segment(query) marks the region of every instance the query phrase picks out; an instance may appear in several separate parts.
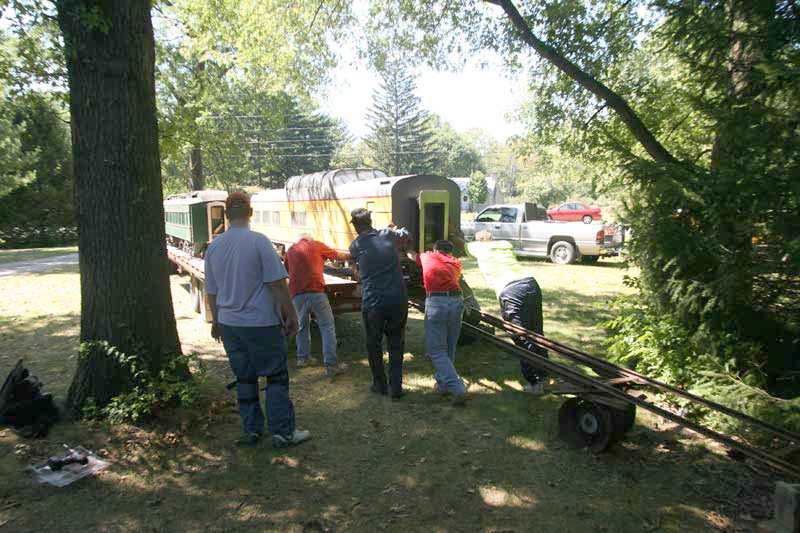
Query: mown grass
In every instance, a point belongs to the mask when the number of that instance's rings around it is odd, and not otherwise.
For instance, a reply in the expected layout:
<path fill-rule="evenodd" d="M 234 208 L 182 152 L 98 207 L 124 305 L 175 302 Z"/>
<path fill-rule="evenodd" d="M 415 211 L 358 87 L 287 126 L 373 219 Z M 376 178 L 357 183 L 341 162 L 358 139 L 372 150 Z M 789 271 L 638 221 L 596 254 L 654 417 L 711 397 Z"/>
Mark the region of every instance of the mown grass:
<path fill-rule="evenodd" d="M 24 249 L 0 249 L 0 264 L 16 262 L 22 261 L 26 261 L 76 253 L 78 250 L 77 246 L 70 246 L 68 247 L 40 248 Z"/>
<path fill-rule="evenodd" d="M 557 437 L 558 397 L 533 398 L 522 393 L 517 359 L 480 342 L 461 348 L 456 362 L 474 397 L 465 408 L 456 408 L 431 394 L 433 370 L 423 354 L 424 330 L 420 313 L 410 313 L 405 370 L 406 398 L 397 402 L 367 392 L 370 381 L 359 315 L 337 317 L 340 359 L 352 363 L 352 370 L 330 382 L 319 367 L 291 369 L 291 387 L 299 426 L 314 432 L 311 442 L 279 453 L 266 444 L 249 451 L 231 446 L 241 427 L 233 395 L 222 386 L 232 378 L 222 347 L 210 339 L 208 326 L 193 313 L 185 278 L 172 276 L 173 299 L 184 351 L 196 351 L 209 369 L 200 400 L 191 408 L 177 409 L 140 428 L 89 423 L 60 423 L 45 440 L 25 441 L 8 430 L 0 431 L 0 525 L 15 531 L 399 531 L 469 532 L 588 531 L 683 531 L 732 528 L 741 524 L 736 509 L 741 488 L 754 483 L 749 470 L 709 453 L 701 441 L 681 433 L 656 429 L 657 420 L 639 416 L 640 424 L 623 444 L 598 457 L 569 447 Z M 4 372 L 21 356 L 42 380 L 46 390 L 63 399 L 74 369 L 80 310 L 77 266 L 55 272 L 0 278 L 0 372 Z M 524 263 L 544 289 L 545 334 L 590 352 L 601 353 L 603 332 L 595 324 L 608 315 L 607 300 L 624 293 L 619 264 L 565 267 L 534 261 Z M 108 471 L 64 489 L 33 485 L 23 467 L 57 452 L 62 442 L 96 449 L 114 464 Z M 489 313 L 498 309 L 472 261 L 466 260 L 465 274 Z"/>

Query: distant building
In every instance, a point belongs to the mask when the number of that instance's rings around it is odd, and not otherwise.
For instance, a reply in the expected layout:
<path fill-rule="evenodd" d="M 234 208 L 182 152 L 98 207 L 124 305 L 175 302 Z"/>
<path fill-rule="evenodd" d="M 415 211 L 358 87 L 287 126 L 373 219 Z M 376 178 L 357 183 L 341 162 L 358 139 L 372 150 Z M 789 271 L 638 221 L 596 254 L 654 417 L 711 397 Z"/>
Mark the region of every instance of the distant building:
<path fill-rule="evenodd" d="M 455 177 L 450 179 L 458 185 L 461 192 L 460 198 L 462 211 L 476 211 L 490 204 L 504 203 L 504 196 L 499 187 L 498 179 L 494 176 L 490 175 L 485 177 L 488 189 L 488 193 L 484 203 L 479 204 L 472 201 L 469 197 L 469 192 L 468 188 L 470 177 Z"/>

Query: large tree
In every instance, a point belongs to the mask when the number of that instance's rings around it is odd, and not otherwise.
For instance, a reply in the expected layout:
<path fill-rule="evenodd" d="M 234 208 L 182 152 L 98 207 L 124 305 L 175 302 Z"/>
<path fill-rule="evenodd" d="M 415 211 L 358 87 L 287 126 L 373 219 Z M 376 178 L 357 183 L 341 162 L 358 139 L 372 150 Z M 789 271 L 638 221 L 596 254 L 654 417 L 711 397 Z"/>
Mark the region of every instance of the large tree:
<path fill-rule="evenodd" d="M 134 377 L 99 341 L 105 341 L 138 361 L 138 365 L 156 373 L 181 352 L 172 304 L 166 256 L 154 83 L 154 43 L 149 2 L 122 0 L 59 0 L 57 6 L 69 79 L 72 138 L 78 208 L 81 290 L 81 342 L 96 343 L 81 356 L 69 393 L 68 404 L 76 412 L 89 396 L 102 405 L 131 386 Z"/>
<path fill-rule="evenodd" d="M 740 372 L 763 365 L 763 354 L 797 353 L 798 319 L 796 300 L 797 276 L 800 263 L 796 217 L 798 201 L 798 122 L 796 77 L 800 64 L 797 44 L 800 18 L 795 3 L 778 0 L 702 2 L 666 0 L 649 3 L 629 0 L 525 2 L 490 0 L 458 3 L 388 0 L 373 7 L 395 26 L 408 25 L 406 44 L 441 63 L 442 51 L 491 48 L 499 51 L 513 68 L 530 63 L 531 86 L 536 95 L 535 129 L 570 147 L 614 160 L 631 194 L 629 220 L 636 228 L 632 249 L 642 269 L 642 285 L 651 302 L 673 319 L 688 326 L 699 347 L 727 359 L 736 353 Z M 647 38 L 654 40 L 649 64 L 673 64 L 683 74 L 669 90 L 649 91 L 648 69 L 634 59 Z M 707 132 L 707 145 L 686 146 L 689 139 L 705 142 L 697 133 L 684 134 L 694 125 Z M 679 109 L 686 102 L 682 113 L 654 117 L 661 108 Z M 787 367 L 771 364 L 773 378 Z M 573 134 L 567 138 L 561 135 L 566 124 Z"/>
<path fill-rule="evenodd" d="M 220 0 L 212 3 L 193 0 L 175 0 L 158 6 L 158 94 L 162 125 L 162 150 L 170 176 L 184 175 L 193 189 L 205 187 L 205 177 L 219 184 L 219 176 L 224 175 L 227 181 L 247 180 L 250 174 L 264 173 L 269 165 L 289 168 L 288 159 L 302 159 L 295 156 L 264 161 L 263 142 L 248 135 L 250 129 L 275 131 L 284 126 L 284 117 L 293 114 L 296 100 L 305 101 L 316 88 L 324 86 L 330 69 L 336 62 L 335 44 L 351 20 L 349 3 L 327 3 L 314 0 L 298 0 L 290 4 L 277 0 Z M 256 168 L 251 164 L 248 146 L 258 146 Z M 308 106 L 301 106 L 308 115 Z M 276 141 L 274 134 L 267 141 Z"/>
<path fill-rule="evenodd" d="M 373 92 L 373 105 L 369 110 L 366 118 L 371 131 L 366 141 L 372 152 L 372 157 L 379 167 L 391 175 L 426 173 L 433 171 L 433 162 L 434 148 L 431 141 L 431 134 L 426 123 L 428 112 L 419 108 L 420 98 L 415 94 L 416 86 L 415 79 L 409 68 L 401 61 L 395 59 L 385 64 L 381 71 L 381 87 Z"/>

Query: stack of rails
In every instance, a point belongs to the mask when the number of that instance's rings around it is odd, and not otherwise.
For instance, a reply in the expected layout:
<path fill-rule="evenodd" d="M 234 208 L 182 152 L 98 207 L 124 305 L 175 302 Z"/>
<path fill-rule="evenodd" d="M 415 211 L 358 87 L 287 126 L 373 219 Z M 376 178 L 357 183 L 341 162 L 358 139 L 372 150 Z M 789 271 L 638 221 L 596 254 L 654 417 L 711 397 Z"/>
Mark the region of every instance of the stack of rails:
<path fill-rule="evenodd" d="M 730 408 L 645 376 L 635 371 L 569 347 L 512 323 L 484 313 L 479 313 L 482 322 L 516 337 L 524 338 L 573 362 L 588 367 L 601 377 L 596 378 L 510 343 L 466 322 L 463 327 L 473 335 L 521 358 L 533 365 L 565 381 L 548 388 L 547 393 L 576 395 L 563 404 L 559 413 L 559 423 L 563 435 L 577 444 L 598 453 L 623 437 L 633 424 L 636 405 L 718 442 L 746 456 L 800 480 L 800 466 L 787 461 L 777 453 L 770 453 L 712 430 L 649 402 L 644 394 L 637 394 L 637 390 L 648 389 L 678 396 L 756 427 L 767 433 L 795 444 L 800 443 L 800 434 L 783 429 Z M 420 302 L 411 300 L 408 305 L 419 310 L 424 308 Z M 786 450 L 794 450 L 793 445 Z"/>

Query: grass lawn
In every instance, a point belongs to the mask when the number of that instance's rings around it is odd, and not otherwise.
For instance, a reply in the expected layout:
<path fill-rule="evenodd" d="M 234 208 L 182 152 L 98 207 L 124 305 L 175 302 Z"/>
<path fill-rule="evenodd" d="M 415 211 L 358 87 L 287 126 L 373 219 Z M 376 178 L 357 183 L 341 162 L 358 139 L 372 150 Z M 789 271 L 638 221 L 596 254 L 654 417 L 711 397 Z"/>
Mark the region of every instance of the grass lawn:
<path fill-rule="evenodd" d="M 78 250 L 77 246 L 71 246 L 67 247 L 40 248 L 22 249 L 0 249 L 0 264 L 23 261 L 26 261 L 76 253 Z"/>
<path fill-rule="evenodd" d="M 352 370 L 330 382 L 320 366 L 289 370 L 298 426 L 312 430 L 312 441 L 287 451 L 274 451 L 265 443 L 250 451 L 231 446 L 241 429 L 233 394 L 222 386 L 232 378 L 222 347 L 209 338 L 209 327 L 192 312 L 186 278 L 172 276 L 172 291 L 184 352 L 196 351 L 210 369 L 197 404 L 174 411 L 143 427 L 82 423 L 59 423 L 45 440 L 24 440 L 8 429 L 0 431 L 0 531 L 91 531 L 488 532 L 746 531 L 769 510 L 770 480 L 707 449 L 706 442 L 642 414 L 624 442 L 599 457 L 570 447 L 557 437 L 558 397 L 534 398 L 521 392 L 517 359 L 479 342 L 461 349 L 456 363 L 474 398 L 460 409 L 432 395 L 432 366 L 423 354 L 424 332 L 421 314 L 410 313 L 405 370 L 406 397 L 398 402 L 368 393 L 370 378 L 359 314 L 338 317 L 339 358 L 352 364 Z M 24 357 L 29 367 L 59 399 L 65 396 L 75 364 L 80 307 L 77 265 L 55 271 L 0 278 L 0 373 L 4 375 L 18 359 Z M 596 266 L 559 266 L 530 260 L 524 263 L 543 287 L 546 336 L 601 354 L 603 332 L 595 325 L 609 316 L 607 301 L 626 292 L 619 262 L 602 262 Z M 22 469 L 58 452 L 62 443 L 83 444 L 114 462 L 108 471 L 63 489 L 35 485 Z M 466 260 L 464 273 L 489 313 L 497 313 L 497 305 L 473 262 Z"/>

